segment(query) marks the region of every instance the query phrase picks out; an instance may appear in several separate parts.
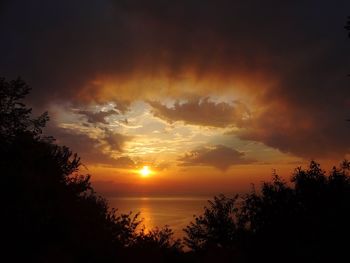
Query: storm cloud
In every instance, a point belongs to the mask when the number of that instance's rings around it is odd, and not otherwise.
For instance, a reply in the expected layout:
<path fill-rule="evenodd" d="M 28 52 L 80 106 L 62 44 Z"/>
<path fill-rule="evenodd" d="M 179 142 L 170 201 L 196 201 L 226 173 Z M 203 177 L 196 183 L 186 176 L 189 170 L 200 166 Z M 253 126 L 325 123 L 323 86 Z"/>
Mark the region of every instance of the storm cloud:
<path fill-rule="evenodd" d="M 289 153 L 307 158 L 331 156 L 342 157 L 349 152 L 350 142 L 348 118 L 350 114 L 350 78 L 346 77 L 350 70 L 350 42 L 344 29 L 350 6 L 349 1 L 227 1 L 192 0 L 174 1 L 124 1 L 119 0 L 85 1 L 25 1 L 2 1 L 0 13 L 0 29 L 2 33 L 0 69 L 0 74 L 8 78 L 22 76 L 34 90 L 29 98 L 32 105 L 45 107 L 51 103 L 69 100 L 84 103 L 122 99 L 128 101 L 143 99 L 160 101 L 167 96 L 177 99 L 188 99 L 194 96 L 224 95 L 233 91 L 251 111 L 250 121 L 241 125 L 232 115 L 229 107 L 215 120 L 203 121 L 180 104 L 173 109 L 164 108 L 163 104 L 152 103 L 156 114 L 168 120 L 182 120 L 186 122 L 221 127 L 227 125 L 240 125 L 241 130 L 233 134 L 242 139 L 262 142 L 267 145 Z M 217 108 L 212 107 L 208 116 L 215 116 Z M 201 106 L 210 106 L 207 102 Z"/>

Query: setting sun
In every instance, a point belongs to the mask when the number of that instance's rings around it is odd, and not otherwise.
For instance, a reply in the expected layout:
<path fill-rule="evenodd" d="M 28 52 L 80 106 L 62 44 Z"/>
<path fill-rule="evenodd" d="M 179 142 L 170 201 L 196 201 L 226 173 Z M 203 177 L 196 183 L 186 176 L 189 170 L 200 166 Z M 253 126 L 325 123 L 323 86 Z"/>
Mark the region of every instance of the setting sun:
<path fill-rule="evenodd" d="M 143 177 L 148 177 L 151 173 L 151 171 L 148 166 L 143 166 L 143 168 L 139 170 L 140 175 Z"/>

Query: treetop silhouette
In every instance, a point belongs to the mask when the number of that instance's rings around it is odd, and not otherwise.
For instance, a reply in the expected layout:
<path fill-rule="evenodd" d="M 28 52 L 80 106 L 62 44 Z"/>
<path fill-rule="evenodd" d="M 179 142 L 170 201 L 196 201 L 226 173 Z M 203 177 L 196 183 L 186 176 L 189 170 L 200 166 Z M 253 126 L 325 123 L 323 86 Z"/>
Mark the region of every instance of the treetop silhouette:
<path fill-rule="evenodd" d="M 308 169 L 297 168 L 291 178 L 291 184 L 288 184 L 275 174 L 271 182 L 264 182 L 258 191 L 254 188 L 251 192 L 239 198 L 228 198 L 222 195 L 209 202 L 209 207 L 204 208 L 204 214 L 198 217 L 184 230 L 186 234 L 185 240 L 186 244 L 195 250 L 205 254 L 204 261 L 210 251 L 229 251 L 244 262 L 328 262 L 332 259 L 336 261 L 348 257 L 347 243 L 343 241 L 350 235 L 350 176 L 350 162 L 345 159 L 339 168 L 334 167 L 328 175 L 323 171 L 318 163 L 312 161 Z"/>
<path fill-rule="evenodd" d="M 154 231 L 148 234 L 136 231 L 140 225 L 139 214 L 116 214 L 117 210 L 110 208 L 106 200 L 96 194 L 90 182 L 90 176 L 80 174 L 79 169 L 81 162 L 77 154 L 73 154 L 68 147 L 55 145 L 53 138 L 42 136 L 42 130 L 49 119 L 47 112 L 36 118 L 31 118 L 31 110 L 26 107 L 23 100 L 30 90 L 28 86 L 20 79 L 8 82 L 1 77 L 0 84 L 0 161 L 3 188 L 2 193 L 6 201 L 3 207 L 4 231 L 2 231 L 2 238 L 8 249 L 5 249 L 13 262 L 25 260 L 31 262 L 112 262 L 134 260 L 138 259 L 138 255 L 132 252 L 138 247 L 146 246 L 160 248 L 157 255 L 162 255 L 172 250 L 172 254 L 178 254 L 180 249 L 178 241 L 172 239 L 172 232 L 168 229 Z"/>

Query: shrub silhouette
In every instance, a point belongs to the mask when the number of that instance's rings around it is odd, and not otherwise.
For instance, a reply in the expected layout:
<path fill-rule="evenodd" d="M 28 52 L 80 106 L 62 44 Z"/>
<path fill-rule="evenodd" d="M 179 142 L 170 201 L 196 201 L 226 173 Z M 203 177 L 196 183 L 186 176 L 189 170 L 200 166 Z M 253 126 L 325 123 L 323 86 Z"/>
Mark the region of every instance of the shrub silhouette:
<path fill-rule="evenodd" d="M 184 239 L 186 245 L 193 250 L 196 251 L 204 250 L 212 247 L 225 248 L 232 248 L 235 244 L 236 240 L 237 228 L 236 216 L 238 210 L 235 206 L 237 198 L 228 198 L 223 195 L 215 196 L 213 201 L 208 201 L 209 206 L 204 208 L 204 214 L 195 217 L 195 222 L 191 222 L 184 230 L 187 236 Z"/>
<path fill-rule="evenodd" d="M 49 118 L 47 112 L 35 119 L 31 117 L 31 110 L 26 107 L 21 100 L 29 93 L 29 87 L 20 79 L 8 82 L 0 78 L 0 159 L 2 190 L 5 202 L 3 206 L 3 223 L 2 239 L 11 262 L 21 261 L 38 262 L 113 262 L 123 259 L 127 260 L 128 256 L 127 249 L 141 247 L 145 244 L 152 244 L 165 250 L 177 251 L 181 248 L 171 239 L 172 235 L 169 229 L 161 230 L 147 234 L 136 230 L 141 222 L 136 215 L 127 214 L 117 215 L 115 209 L 110 209 L 106 200 L 96 194 L 90 183 L 90 176 L 79 174 L 80 158 L 66 147 L 56 145 L 53 138 L 42 136 L 42 130 Z"/>
<path fill-rule="evenodd" d="M 350 178 L 349 173 L 350 163 L 345 160 L 339 168 L 334 167 L 328 177 L 317 162 L 312 161 L 308 169 L 304 170 L 300 168 L 296 169 L 291 179 L 291 184 L 287 184 L 276 175 L 274 175 L 272 182 L 264 182 L 258 192 L 254 190 L 241 198 L 239 203 L 236 198 L 231 199 L 224 196 L 216 197 L 205 210 L 203 215 L 195 218 L 195 222 L 191 223 L 185 230 L 186 236 L 185 240 L 187 245 L 197 251 L 199 256 L 205 251 L 209 252 L 212 246 L 225 251 L 226 258 L 221 261 L 228 261 L 233 257 L 229 252 L 234 252 L 236 261 L 249 262 L 314 262 L 339 261 L 344 258 L 348 258 L 347 250 L 347 239 L 350 233 Z"/>
<path fill-rule="evenodd" d="M 145 228 L 142 228 L 140 232 L 136 237 L 134 244 L 131 246 L 144 249 L 167 249 L 171 248 L 175 251 L 177 251 L 181 250 L 182 246 L 181 240 L 177 239 L 173 239 L 173 231 L 167 226 L 165 226 L 165 227 L 161 229 L 157 228 L 150 230 L 147 234 Z"/>
<path fill-rule="evenodd" d="M 143 227 L 140 232 L 136 236 L 133 243 L 128 251 L 129 253 L 127 258 L 126 258 L 128 262 L 138 262 L 147 260 L 151 262 L 182 262 L 185 260 L 184 255 L 182 252 L 182 243 L 180 239 L 173 239 L 173 231 L 166 225 L 163 229 L 156 228 L 147 232 Z"/>

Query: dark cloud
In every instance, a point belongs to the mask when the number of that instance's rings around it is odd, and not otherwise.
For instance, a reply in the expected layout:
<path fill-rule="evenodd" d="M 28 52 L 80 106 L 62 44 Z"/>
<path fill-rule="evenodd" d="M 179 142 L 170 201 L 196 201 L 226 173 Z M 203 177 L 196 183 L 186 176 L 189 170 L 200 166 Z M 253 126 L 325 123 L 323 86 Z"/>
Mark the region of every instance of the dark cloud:
<path fill-rule="evenodd" d="M 51 100 L 57 98 L 81 99 L 86 96 L 98 99 L 100 84 L 92 81 L 99 75 L 113 75 L 124 76 L 140 70 L 155 74 L 163 67 L 168 68 L 169 74 L 175 76 L 184 69 L 192 68 L 200 78 L 211 72 L 238 77 L 243 72 L 253 77 L 259 72 L 281 79 L 304 72 L 313 80 L 313 74 L 323 72 L 338 72 L 345 69 L 350 54 L 346 50 L 346 34 L 343 28 L 350 5 L 347 1 L 309 1 L 305 2 L 297 1 L 205 1 L 188 0 L 178 1 L 124 1 L 110 0 L 94 1 L 62 0 L 54 3 L 40 0 L 28 1 L 13 0 L 7 2 L 1 12 L 0 28 L 5 41 L 1 41 L 1 57 L 0 68 L 3 74 L 10 76 L 22 75 L 36 90 L 36 101 Z M 281 90 L 296 93 L 306 87 L 304 83 L 298 82 L 293 91 L 281 85 Z M 93 94 L 82 94 L 81 91 L 89 85 Z M 308 87 L 308 90 L 314 90 L 318 87 Z"/>
<path fill-rule="evenodd" d="M 183 166 L 210 166 L 214 167 L 223 171 L 227 170 L 230 166 L 234 165 L 243 164 L 247 164 L 255 162 L 254 160 L 246 158 L 244 153 L 223 145 L 217 145 L 213 147 L 205 147 L 194 150 L 182 157 L 179 160 Z"/>
<path fill-rule="evenodd" d="M 110 116 L 113 115 L 119 114 L 119 112 L 115 110 L 104 111 L 94 112 L 84 110 L 80 110 L 76 113 L 86 116 L 87 120 L 87 122 L 94 124 L 98 124 L 100 123 L 104 124 L 108 124 L 108 123 L 105 118 Z"/>
<path fill-rule="evenodd" d="M 260 116 L 247 122 L 245 127 L 240 130 L 233 133 L 242 139 L 262 142 L 271 147 L 276 148 L 285 153 L 288 153 L 308 159 L 313 158 L 344 158 L 345 155 L 350 152 L 350 127 L 345 120 L 348 111 L 345 107 L 342 112 L 338 112 L 335 105 L 326 103 L 318 106 L 327 108 L 327 111 L 321 110 L 318 112 L 311 112 L 304 108 L 294 109 L 289 109 L 279 106 L 272 106 Z"/>
<path fill-rule="evenodd" d="M 123 149 L 126 142 L 131 140 L 133 138 L 130 136 L 124 135 L 116 132 L 108 131 L 110 130 L 105 130 L 105 135 L 103 139 L 109 146 L 112 149 L 110 150 L 116 151 L 123 152 Z"/>
<path fill-rule="evenodd" d="M 69 147 L 72 151 L 78 153 L 82 160 L 82 163 L 87 164 L 91 164 L 91 163 L 111 165 L 114 164 L 115 160 L 105 153 L 104 154 L 102 150 L 100 141 L 92 138 L 85 134 L 77 133 L 73 132 L 73 131 L 57 127 L 51 127 L 47 133 L 55 137 L 56 141 L 59 145 L 65 145 Z"/>
<path fill-rule="evenodd" d="M 135 167 L 135 163 L 129 156 L 113 157 L 112 158 L 111 151 L 117 151 L 121 154 L 123 154 L 123 147 L 126 141 L 132 138 L 117 133 L 113 133 L 106 130 L 104 134 L 101 138 L 92 138 L 87 134 L 82 133 L 69 129 L 58 127 L 55 122 L 50 122 L 48 127 L 45 130 L 45 134 L 52 136 L 56 139 L 57 144 L 67 146 L 74 152 L 78 153 L 84 164 L 100 164 L 123 168 Z"/>
<path fill-rule="evenodd" d="M 218 127 L 224 127 L 236 125 L 237 126 L 241 126 L 244 121 L 244 119 L 249 118 L 250 113 L 246 106 L 236 101 L 233 105 L 223 102 L 218 103 L 210 101 L 208 97 L 205 98 L 199 98 L 190 100 L 182 103 L 178 101 L 174 103 L 173 107 L 168 107 L 158 102 L 149 102 L 153 109 L 153 114 L 158 117 L 163 119 L 171 123 L 177 121 L 182 121 L 189 124 Z"/>
<path fill-rule="evenodd" d="M 349 126 L 344 120 L 348 118 L 350 110 L 349 78 L 345 77 L 350 72 L 350 44 L 344 27 L 350 8 L 350 1 L 279 1 L 241 0 L 203 1 L 191 0 L 169 1 L 153 0 L 149 1 L 123 0 L 80 1 L 76 0 L 50 1 L 37 0 L 29 1 L 12 0 L 1 2 L 0 17 L 0 30 L 3 38 L 0 44 L 0 73 L 9 78 L 21 75 L 34 89 L 30 100 L 36 107 L 46 105 L 54 100 L 103 101 L 120 97 L 141 98 L 146 91 L 156 95 L 167 87 L 148 85 L 136 85 L 134 89 L 122 87 L 126 79 L 137 81 L 145 76 L 157 77 L 162 74 L 166 75 L 170 82 L 180 80 L 184 74 L 190 72 L 194 81 L 211 78 L 223 80 L 210 90 L 209 95 L 233 89 L 242 89 L 253 96 L 257 105 L 264 110 L 252 116 L 253 121 L 238 135 L 242 138 L 259 141 L 283 151 L 307 157 L 322 156 L 327 152 L 340 157 L 349 152 Z M 195 87 L 197 95 L 208 96 L 208 91 L 199 86 Z M 179 84 L 179 90 L 173 92 L 184 96 L 189 92 Z M 111 80 L 114 84 L 106 89 L 105 79 Z M 232 85 L 225 85 L 226 78 L 232 80 Z M 168 110 L 164 116 L 177 114 Z M 222 120 L 214 125 L 224 125 Z M 158 109 L 167 110 L 158 105 Z"/>

